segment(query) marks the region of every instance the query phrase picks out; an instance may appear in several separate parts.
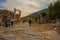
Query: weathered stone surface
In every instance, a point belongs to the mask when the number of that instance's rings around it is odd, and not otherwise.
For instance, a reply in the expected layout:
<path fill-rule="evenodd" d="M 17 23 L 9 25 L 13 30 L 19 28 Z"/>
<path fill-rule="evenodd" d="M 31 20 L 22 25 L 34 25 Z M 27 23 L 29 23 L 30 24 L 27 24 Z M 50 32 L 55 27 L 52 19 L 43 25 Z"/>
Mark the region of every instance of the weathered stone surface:
<path fill-rule="evenodd" d="M 25 26 L 26 27 L 18 25 L 17 27 L 4 28 L 0 28 L 0 39 L 7 40 L 60 40 L 60 38 L 58 37 L 60 37 L 58 33 L 55 31 L 49 29 L 49 30 L 45 30 L 49 28 L 45 28 L 45 26 L 43 29 L 43 26 L 35 27 L 37 26 L 33 27 Z M 18 27 L 19 26 L 21 27 Z"/>

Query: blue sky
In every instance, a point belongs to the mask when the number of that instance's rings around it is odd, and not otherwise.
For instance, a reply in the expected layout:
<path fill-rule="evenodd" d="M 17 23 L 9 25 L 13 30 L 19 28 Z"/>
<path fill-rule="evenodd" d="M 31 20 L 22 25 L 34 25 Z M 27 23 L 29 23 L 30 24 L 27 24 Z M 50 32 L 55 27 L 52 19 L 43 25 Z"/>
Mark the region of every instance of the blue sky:
<path fill-rule="evenodd" d="M 0 2 L 6 2 L 8 0 L 0 0 Z"/>
<path fill-rule="evenodd" d="M 3 8 L 13 11 L 14 8 L 16 8 L 22 11 L 22 16 L 25 16 L 37 11 L 41 10 L 48 7 L 48 6 L 51 2 L 55 2 L 57 0 L 0 0 L 0 8 Z"/>

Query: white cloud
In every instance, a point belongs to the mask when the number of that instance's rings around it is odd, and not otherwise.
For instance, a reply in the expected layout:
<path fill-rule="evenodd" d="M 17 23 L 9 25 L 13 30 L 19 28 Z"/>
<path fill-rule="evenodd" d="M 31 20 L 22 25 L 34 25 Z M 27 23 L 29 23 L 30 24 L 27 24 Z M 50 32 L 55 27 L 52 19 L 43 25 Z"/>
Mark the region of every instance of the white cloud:
<path fill-rule="evenodd" d="M 16 8 L 21 10 L 22 12 L 22 16 L 24 16 L 28 15 L 33 12 L 46 8 L 47 8 L 50 3 L 55 1 L 57 0 L 7 0 L 7 3 L 4 4 L 5 8 L 11 10 L 13 10 L 13 8 Z"/>

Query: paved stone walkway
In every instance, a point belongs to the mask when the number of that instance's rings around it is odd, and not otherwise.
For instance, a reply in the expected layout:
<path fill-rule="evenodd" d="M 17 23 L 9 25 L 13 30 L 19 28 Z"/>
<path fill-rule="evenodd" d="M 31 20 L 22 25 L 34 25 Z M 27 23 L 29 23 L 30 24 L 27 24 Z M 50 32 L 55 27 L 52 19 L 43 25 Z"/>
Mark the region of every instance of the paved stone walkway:
<path fill-rule="evenodd" d="M 60 36 L 57 32 L 50 29 L 47 24 L 39 24 L 35 23 L 30 27 L 28 23 L 20 23 L 15 25 L 13 26 L 15 27 L 5 28 L 0 28 L 0 40 L 60 40 L 59 36 L 60 38 Z"/>

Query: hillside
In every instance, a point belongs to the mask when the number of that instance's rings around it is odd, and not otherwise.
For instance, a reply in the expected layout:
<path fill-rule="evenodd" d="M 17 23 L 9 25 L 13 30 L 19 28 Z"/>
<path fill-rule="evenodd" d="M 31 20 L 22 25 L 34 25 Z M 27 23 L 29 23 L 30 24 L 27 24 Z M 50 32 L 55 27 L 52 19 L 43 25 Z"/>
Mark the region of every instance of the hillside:
<path fill-rule="evenodd" d="M 27 16 L 28 17 L 34 17 L 38 16 L 38 12 L 42 12 L 43 13 L 48 11 L 48 8 L 41 10 L 33 13 Z"/>

